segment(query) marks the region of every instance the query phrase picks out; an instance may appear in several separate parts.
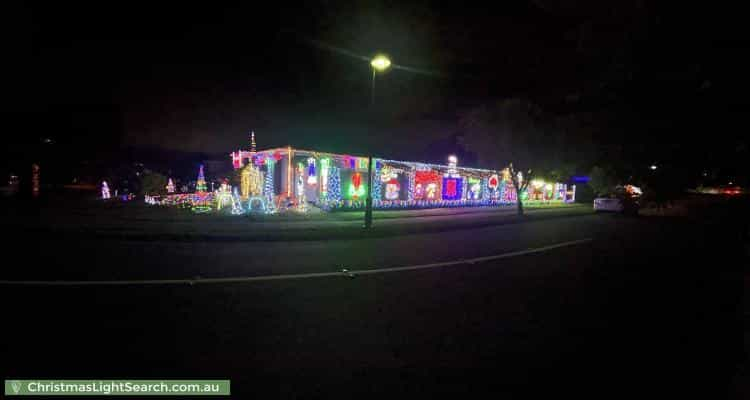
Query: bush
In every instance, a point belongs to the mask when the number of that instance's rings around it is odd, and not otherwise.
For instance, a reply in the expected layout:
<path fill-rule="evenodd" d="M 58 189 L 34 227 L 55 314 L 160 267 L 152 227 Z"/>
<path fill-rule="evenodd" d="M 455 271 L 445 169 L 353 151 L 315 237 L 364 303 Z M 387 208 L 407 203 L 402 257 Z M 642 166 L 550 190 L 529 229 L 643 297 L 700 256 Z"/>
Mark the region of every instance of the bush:
<path fill-rule="evenodd" d="M 166 193 L 166 186 L 168 181 L 167 177 L 161 174 L 151 171 L 146 171 L 143 175 L 141 183 L 141 194 L 148 194 L 153 195 Z"/>

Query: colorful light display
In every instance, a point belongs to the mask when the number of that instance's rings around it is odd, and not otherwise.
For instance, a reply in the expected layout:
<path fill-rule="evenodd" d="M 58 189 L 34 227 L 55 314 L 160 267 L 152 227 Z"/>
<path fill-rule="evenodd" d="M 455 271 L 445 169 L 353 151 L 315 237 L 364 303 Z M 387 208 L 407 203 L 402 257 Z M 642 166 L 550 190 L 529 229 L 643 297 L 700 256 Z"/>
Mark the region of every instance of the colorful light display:
<path fill-rule="evenodd" d="M 444 165 L 373 158 L 374 164 L 370 175 L 368 158 L 306 150 L 294 149 L 288 147 L 265 150 L 255 153 L 249 166 L 241 175 L 241 202 L 238 208 L 234 193 L 231 202 L 234 214 L 252 208 L 262 212 L 305 211 L 308 204 L 314 204 L 322 210 L 356 209 L 364 207 L 369 185 L 372 185 L 373 207 L 378 208 L 422 208 L 476 206 L 498 206 L 515 202 L 517 195 L 512 185 L 508 171 L 498 171 L 458 166 L 458 158 L 450 156 Z M 520 194 L 521 198 L 540 199 L 546 201 L 570 201 L 573 197 L 565 185 L 559 184 L 534 182 L 529 189 Z M 157 199 L 150 198 L 149 202 L 160 204 L 184 204 L 183 200 L 169 196 Z M 221 199 L 223 189 L 211 194 L 217 209 L 226 207 L 226 200 Z M 189 204 L 200 205 L 201 197 L 191 197 Z M 278 163 L 282 167 L 282 171 L 274 171 Z M 252 206 L 245 202 L 254 197 Z M 238 154 L 246 154 L 250 151 L 242 151 Z"/>
<path fill-rule="evenodd" d="M 231 188 L 225 180 L 221 185 L 219 189 L 215 191 L 214 198 L 216 205 L 216 210 L 221 210 L 222 208 L 231 206 L 233 201 Z"/>
<path fill-rule="evenodd" d="M 437 171 L 431 170 L 419 170 L 415 172 L 414 180 L 415 184 L 414 196 L 414 200 L 436 200 L 438 197 L 438 188 L 440 181 L 440 175 Z"/>
<path fill-rule="evenodd" d="M 479 200 L 481 192 L 481 180 L 477 178 L 469 177 L 468 180 L 468 198 L 472 200 Z"/>
<path fill-rule="evenodd" d="M 462 194 L 462 190 L 463 180 L 459 178 L 443 178 L 442 187 L 442 200 L 457 200 L 461 199 Z M 431 198 L 428 193 L 427 199 Z"/>

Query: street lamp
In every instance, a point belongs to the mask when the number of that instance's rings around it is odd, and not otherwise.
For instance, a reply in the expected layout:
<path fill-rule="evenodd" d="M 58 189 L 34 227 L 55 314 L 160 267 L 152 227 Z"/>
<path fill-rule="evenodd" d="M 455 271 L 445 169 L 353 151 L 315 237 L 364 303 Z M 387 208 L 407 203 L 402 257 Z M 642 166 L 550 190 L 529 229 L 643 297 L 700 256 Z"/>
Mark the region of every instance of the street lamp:
<path fill-rule="evenodd" d="M 376 72 L 382 72 L 389 68 L 391 64 L 390 59 L 385 56 L 381 54 L 382 55 L 377 55 L 372 59 L 370 63 L 373 69 L 372 78 L 371 100 L 371 104 L 374 104 L 374 100 L 375 80 Z"/>

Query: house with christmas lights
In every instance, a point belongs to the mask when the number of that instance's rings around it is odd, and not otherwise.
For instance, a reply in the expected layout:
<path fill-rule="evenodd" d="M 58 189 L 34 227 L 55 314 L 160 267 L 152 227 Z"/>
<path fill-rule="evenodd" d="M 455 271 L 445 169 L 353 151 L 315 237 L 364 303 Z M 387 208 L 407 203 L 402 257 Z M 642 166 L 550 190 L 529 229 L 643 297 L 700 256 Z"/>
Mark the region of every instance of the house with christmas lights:
<path fill-rule="evenodd" d="M 250 151 L 240 150 L 230 154 L 233 167 L 240 171 L 241 181 L 239 195 L 241 201 L 247 201 L 250 210 L 271 205 L 305 207 L 310 203 L 326 210 L 364 208 L 368 187 L 372 190 L 373 207 L 378 209 L 399 208 L 425 208 L 510 205 L 516 202 L 518 196 L 511 182 L 509 171 L 459 167 L 455 156 L 449 156 L 447 165 L 373 158 L 372 173 L 370 177 L 368 157 L 286 147 L 256 150 L 254 132 L 251 136 L 251 147 Z M 548 202 L 573 202 L 575 197 L 575 186 L 534 180 L 521 195 L 522 200 Z"/>

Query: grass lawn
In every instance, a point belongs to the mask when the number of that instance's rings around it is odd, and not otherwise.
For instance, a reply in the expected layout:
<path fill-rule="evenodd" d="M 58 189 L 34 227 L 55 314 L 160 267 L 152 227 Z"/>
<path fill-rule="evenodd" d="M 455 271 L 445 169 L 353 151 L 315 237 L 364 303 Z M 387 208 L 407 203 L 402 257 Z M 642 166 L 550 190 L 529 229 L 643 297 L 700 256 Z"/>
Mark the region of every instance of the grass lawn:
<path fill-rule="evenodd" d="M 215 238 L 219 240 L 285 240 L 303 240 L 370 235 L 375 233 L 361 233 L 364 210 L 325 213 L 313 206 L 308 213 L 289 212 L 274 214 L 249 214 L 237 216 L 226 213 L 195 214 L 188 209 L 168 206 L 153 206 L 145 204 L 142 199 L 129 202 L 114 200 L 104 201 L 93 196 L 51 196 L 34 202 L 6 202 L 2 208 L 7 226 L 19 231 L 44 232 L 59 236 L 69 234 L 83 234 L 98 238 L 110 237 L 127 238 L 137 238 L 141 240 L 195 240 Z M 382 235 L 411 233 L 512 222 L 519 219 L 514 205 L 498 207 L 478 207 L 401 210 L 374 210 L 374 231 Z M 546 204 L 536 202 L 527 204 L 528 217 L 557 214 L 583 214 L 592 212 L 590 206 L 571 204 Z"/>

